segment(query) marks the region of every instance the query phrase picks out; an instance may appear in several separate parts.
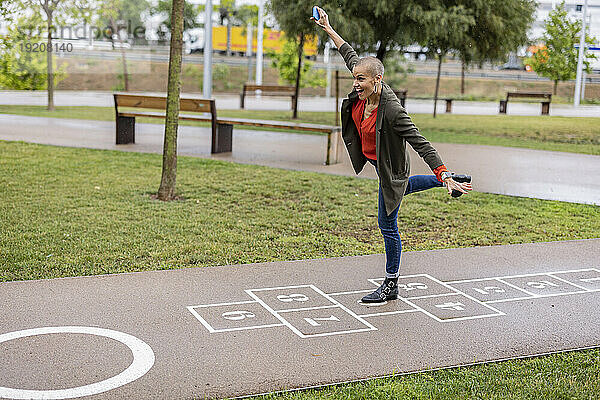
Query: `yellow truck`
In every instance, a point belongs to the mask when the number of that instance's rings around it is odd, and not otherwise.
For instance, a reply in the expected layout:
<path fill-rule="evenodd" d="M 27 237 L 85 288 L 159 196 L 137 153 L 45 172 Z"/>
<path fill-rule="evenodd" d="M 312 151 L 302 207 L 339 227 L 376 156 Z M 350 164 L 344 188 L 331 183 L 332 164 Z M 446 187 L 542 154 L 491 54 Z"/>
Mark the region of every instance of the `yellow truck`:
<path fill-rule="evenodd" d="M 263 44 L 264 52 L 280 52 L 285 42 L 285 32 L 268 29 L 264 29 L 263 34 Z M 243 27 L 232 27 L 231 32 L 231 52 L 245 55 L 247 47 L 247 29 Z M 213 51 L 226 52 L 227 48 L 227 26 L 218 26 L 213 28 Z M 314 57 L 317 53 L 317 36 L 310 36 L 305 40 L 304 49 L 304 54 L 308 57 Z M 253 29 L 253 36 L 252 51 L 255 55 L 257 48 L 257 34 L 256 29 Z"/>

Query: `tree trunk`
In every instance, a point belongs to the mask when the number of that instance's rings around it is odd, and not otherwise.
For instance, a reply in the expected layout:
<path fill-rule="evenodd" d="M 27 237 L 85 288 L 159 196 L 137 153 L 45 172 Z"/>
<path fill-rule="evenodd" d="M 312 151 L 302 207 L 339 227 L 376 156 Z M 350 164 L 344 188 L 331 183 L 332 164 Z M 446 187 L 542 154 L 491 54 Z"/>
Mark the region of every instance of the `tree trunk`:
<path fill-rule="evenodd" d="M 558 80 L 555 80 L 554 83 L 553 93 L 556 97 L 557 94 Z"/>
<path fill-rule="evenodd" d="M 466 63 L 462 62 L 461 77 L 461 95 L 464 95 L 465 91 L 465 64 Z"/>
<path fill-rule="evenodd" d="M 383 60 L 386 54 L 387 50 L 387 42 L 385 42 L 381 41 L 377 51 L 376 58 L 383 62 Z"/>
<path fill-rule="evenodd" d="M 158 193 L 158 199 L 165 201 L 173 200 L 175 196 L 177 161 L 177 139 L 178 121 L 180 106 L 181 76 L 182 52 L 183 43 L 182 39 L 183 31 L 183 16 L 184 0 L 173 0 L 172 4 L 170 49 L 168 82 L 166 111 L 164 144 L 163 149 L 163 164 L 161 181 Z"/>
<path fill-rule="evenodd" d="M 304 33 L 300 33 L 300 39 L 298 49 L 298 63 L 296 79 L 295 90 L 295 100 L 293 106 L 293 119 L 297 119 L 298 101 L 301 76 L 301 69 L 303 57 Z"/>
<path fill-rule="evenodd" d="M 443 59 L 444 54 L 440 54 L 439 57 L 438 69 L 437 73 L 435 90 L 434 99 L 434 109 L 433 116 L 435 119 L 436 115 L 437 109 L 437 104 L 439 89 L 441 70 Z"/>
<path fill-rule="evenodd" d="M 129 91 L 129 86 L 128 73 L 126 57 L 125 50 L 122 46 L 121 51 L 123 67 L 124 83 L 124 89 L 126 92 Z M 121 45 L 123 44 L 121 41 Z"/>
<path fill-rule="evenodd" d="M 123 73 L 124 91 L 129 91 L 129 85 L 127 65 L 125 51 L 123 44 L 123 39 L 122 41 L 120 30 L 112 17 L 111 16 L 110 20 L 113 32 L 113 34 L 116 33 L 119 40 L 122 61 L 123 67 Z M 111 40 L 113 44 L 113 50 L 114 48 L 114 40 L 111 34 Z"/>
<path fill-rule="evenodd" d="M 52 32 L 53 14 L 53 10 L 49 8 L 46 1 L 46 7 L 44 7 L 47 17 L 48 32 L 47 39 L 47 49 L 46 53 L 47 63 L 47 111 L 54 111 L 55 108 L 53 94 L 54 96 L 54 83 L 52 50 Z"/>

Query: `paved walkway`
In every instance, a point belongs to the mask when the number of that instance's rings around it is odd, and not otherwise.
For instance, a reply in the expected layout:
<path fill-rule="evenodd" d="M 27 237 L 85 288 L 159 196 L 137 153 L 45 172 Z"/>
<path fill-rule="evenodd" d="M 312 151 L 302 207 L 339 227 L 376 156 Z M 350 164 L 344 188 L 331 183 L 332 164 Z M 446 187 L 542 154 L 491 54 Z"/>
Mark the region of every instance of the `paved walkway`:
<path fill-rule="evenodd" d="M 600 239 L 588 240 L 405 253 L 398 287 L 402 298 L 377 307 L 366 307 L 357 301 L 381 283 L 385 255 L 282 262 L 33 281 L 0 283 L 0 398 L 59 399 L 69 398 L 112 399 L 219 398 L 330 384 L 338 382 L 600 346 Z"/>
<path fill-rule="evenodd" d="M 112 92 L 74 91 L 56 91 L 55 96 L 55 106 L 95 106 L 114 107 Z M 0 104 L 25 105 L 47 105 L 46 91 L 0 91 Z M 498 102 L 481 102 L 455 101 L 453 105 L 453 113 L 458 114 L 483 115 L 498 115 Z M 576 108 L 567 104 L 551 104 L 550 116 L 579 117 L 600 117 L 600 106 L 593 105 Z M 290 99 L 280 99 L 266 96 L 260 99 L 246 97 L 246 109 L 272 110 L 290 110 Z M 299 111 L 335 111 L 335 98 L 315 97 L 300 97 Z M 540 115 L 542 106 L 538 103 L 529 103 L 509 102 L 508 109 L 508 115 Z M 433 113 L 433 101 L 408 99 L 406 106 L 408 113 Z M 239 95 L 215 95 L 217 109 L 239 109 Z M 445 102 L 441 100 L 438 104 L 438 110 L 441 114 L 445 109 Z M 199 97 L 199 94 L 188 95 L 181 94 L 185 96 Z"/>
<path fill-rule="evenodd" d="M 600 156 L 488 146 L 436 143 L 435 146 L 450 169 L 471 174 L 474 180 L 474 190 L 484 192 L 600 205 L 600 181 L 597 177 L 600 166 Z M 232 152 L 215 156 L 210 154 L 210 129 L 182 126 L 179 131 L 178 154 L 218 159 L 236 162 L 341 175 L 355 176 L 344 148 L 340 150 L 340 164 L 324 166 L 326 150 L 326 137 L 313 135 L 243 130 L 235 127 Z M 115 145 L 114 122 L 109 122 L 0 115 L 0 139 L 66 146 L 154 153 L 162 153 L 164 126 L 156 124 L 137 124 L 136 144 Z M 412 174 L 431 174 L 427 166 L 411 149 L 411 164 Z M 369 164 L 359 176 L 367 178 L 377 178 L 374 169 Z"/>

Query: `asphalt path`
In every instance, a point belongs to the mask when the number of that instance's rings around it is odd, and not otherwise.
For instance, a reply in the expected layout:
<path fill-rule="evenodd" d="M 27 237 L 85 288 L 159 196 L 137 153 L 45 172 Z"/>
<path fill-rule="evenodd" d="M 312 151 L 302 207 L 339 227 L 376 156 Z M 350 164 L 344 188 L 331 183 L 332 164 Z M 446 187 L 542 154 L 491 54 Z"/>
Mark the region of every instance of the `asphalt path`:
<path fill-rule="evenodd" d="M 32 281 L 0 283 L 0 398 L 62 399 L 84 397 L 99 399 L 142 398 L 146 399 L 228 397 L 331 384 L 355 380 L 600 346 L 600 239 L 404 253 L 399 281 L 400 299 L 372 308 L 358 303 L 359 298 L 378 287 L 384 271 L 384 255 L 294 261 Z"/>
<path fill-rule="evenodd" d="M 600 156 L 477 145 L 433 143 L 445 162 L 451 170 L 472 175 L 474 191 L 600 205 L 600 182 L 597 178 L 597 172 L 600 168 Z M 301 170 L 349 176 L 355 175 L 341 140 L 338 149 L 339 163 L 328 166 L 324 165 L 328 138 L 322 136 L 301 134 L 234 129 L 232 153 L 210 155 L 211 128 L 180 126 L 178 138 L 178 154 L 296 170 Z M 0 140 L 24 141 L 28 142 L 64 146 L 152 153 L 162 153 L 164 132 L 164 126 L 157 124 L 136 124 L 136 144 L 116 145 L 114 122 L 0 115 Z M 432 174 L 426 164 L 408 146 L 411 156 L 411 174 Z M 376 179 L 374 168 L 368 164 L 359 177 Z"/>
<path fill-rule="evenodd" d="M 92 91 L 55 91 L 55 106 L 91 106 L 114 107 L 112 92 Z M 0 91 L 0 105 L 38 105 L 45 106 L 47 102 L 47 95 L 45 91 Z M 487 102 L 453 101 L 453 114 L 476 115 L 498 115 L 499 107 L 498 102 Z M 550 111 L 550 116 L 579 117 L 600 117 L 600 106 L 594 105 L 580 106 L 576 108 L 567 104 L 551 104 Z M 246 109 L 263 110 L 290 110 L 291 106 L 290 98 L 266 97 L 259 98 L 249 95 L 246 100 Z M 336 111 L 335 98 L 319 97 L 301 97 L 298 106 L 300 111 Z M 541 114 L 541 103 L 531 103 L 509 102 L 506 115 L 537 116 Z M 429 114 L 433 113 L 433 100 L 419 100 L 409 98 L 406 103 L 406 109 L 411 114 L 425 113 Z M 229 109 L 239 109 L 240 105 L 239 95 L 223 95 L 218 94 L 214 95 L 216 102 L 217 110 Z M 442 113 L 445 109 L 445 102 L 441 99 L 438 103 L 438 112 Z M 197 93 L 182 93 L 181 97 L 202 97 Z M 166 95 L 162 93 L 143 92 L 146 94 L 155 94 Z"/>

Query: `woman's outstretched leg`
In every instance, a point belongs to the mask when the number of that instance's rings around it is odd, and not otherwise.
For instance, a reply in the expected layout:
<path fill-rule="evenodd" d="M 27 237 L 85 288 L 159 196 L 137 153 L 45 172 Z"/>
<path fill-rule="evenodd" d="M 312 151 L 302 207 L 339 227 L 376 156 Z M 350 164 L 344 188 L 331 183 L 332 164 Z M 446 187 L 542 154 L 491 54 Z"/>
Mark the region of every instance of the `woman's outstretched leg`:
<path fill-rule="evenodd" d="M 415 175 L 410 177 L 404 194 L 405 195 L 437 187 L 443 187 L 446 185 L 442 182 L 438 181 L 435 175 Z M 471 183 L 471 176 L 467 175 L 460 174 L 456 174 L 452 173 L 452 179 L 458 182 L 465 183 Z M 459 197 L 463 194 L 457 190 L 452 190 L 452 197 Z"/>
<path fill-rule="evenodd" d="M 405 195 L 437 187 L 444 187 L 444 183 L 438 181 L 435 175 L 415 175 L 409 177 L 408 184 L 405 191 Z"/>

